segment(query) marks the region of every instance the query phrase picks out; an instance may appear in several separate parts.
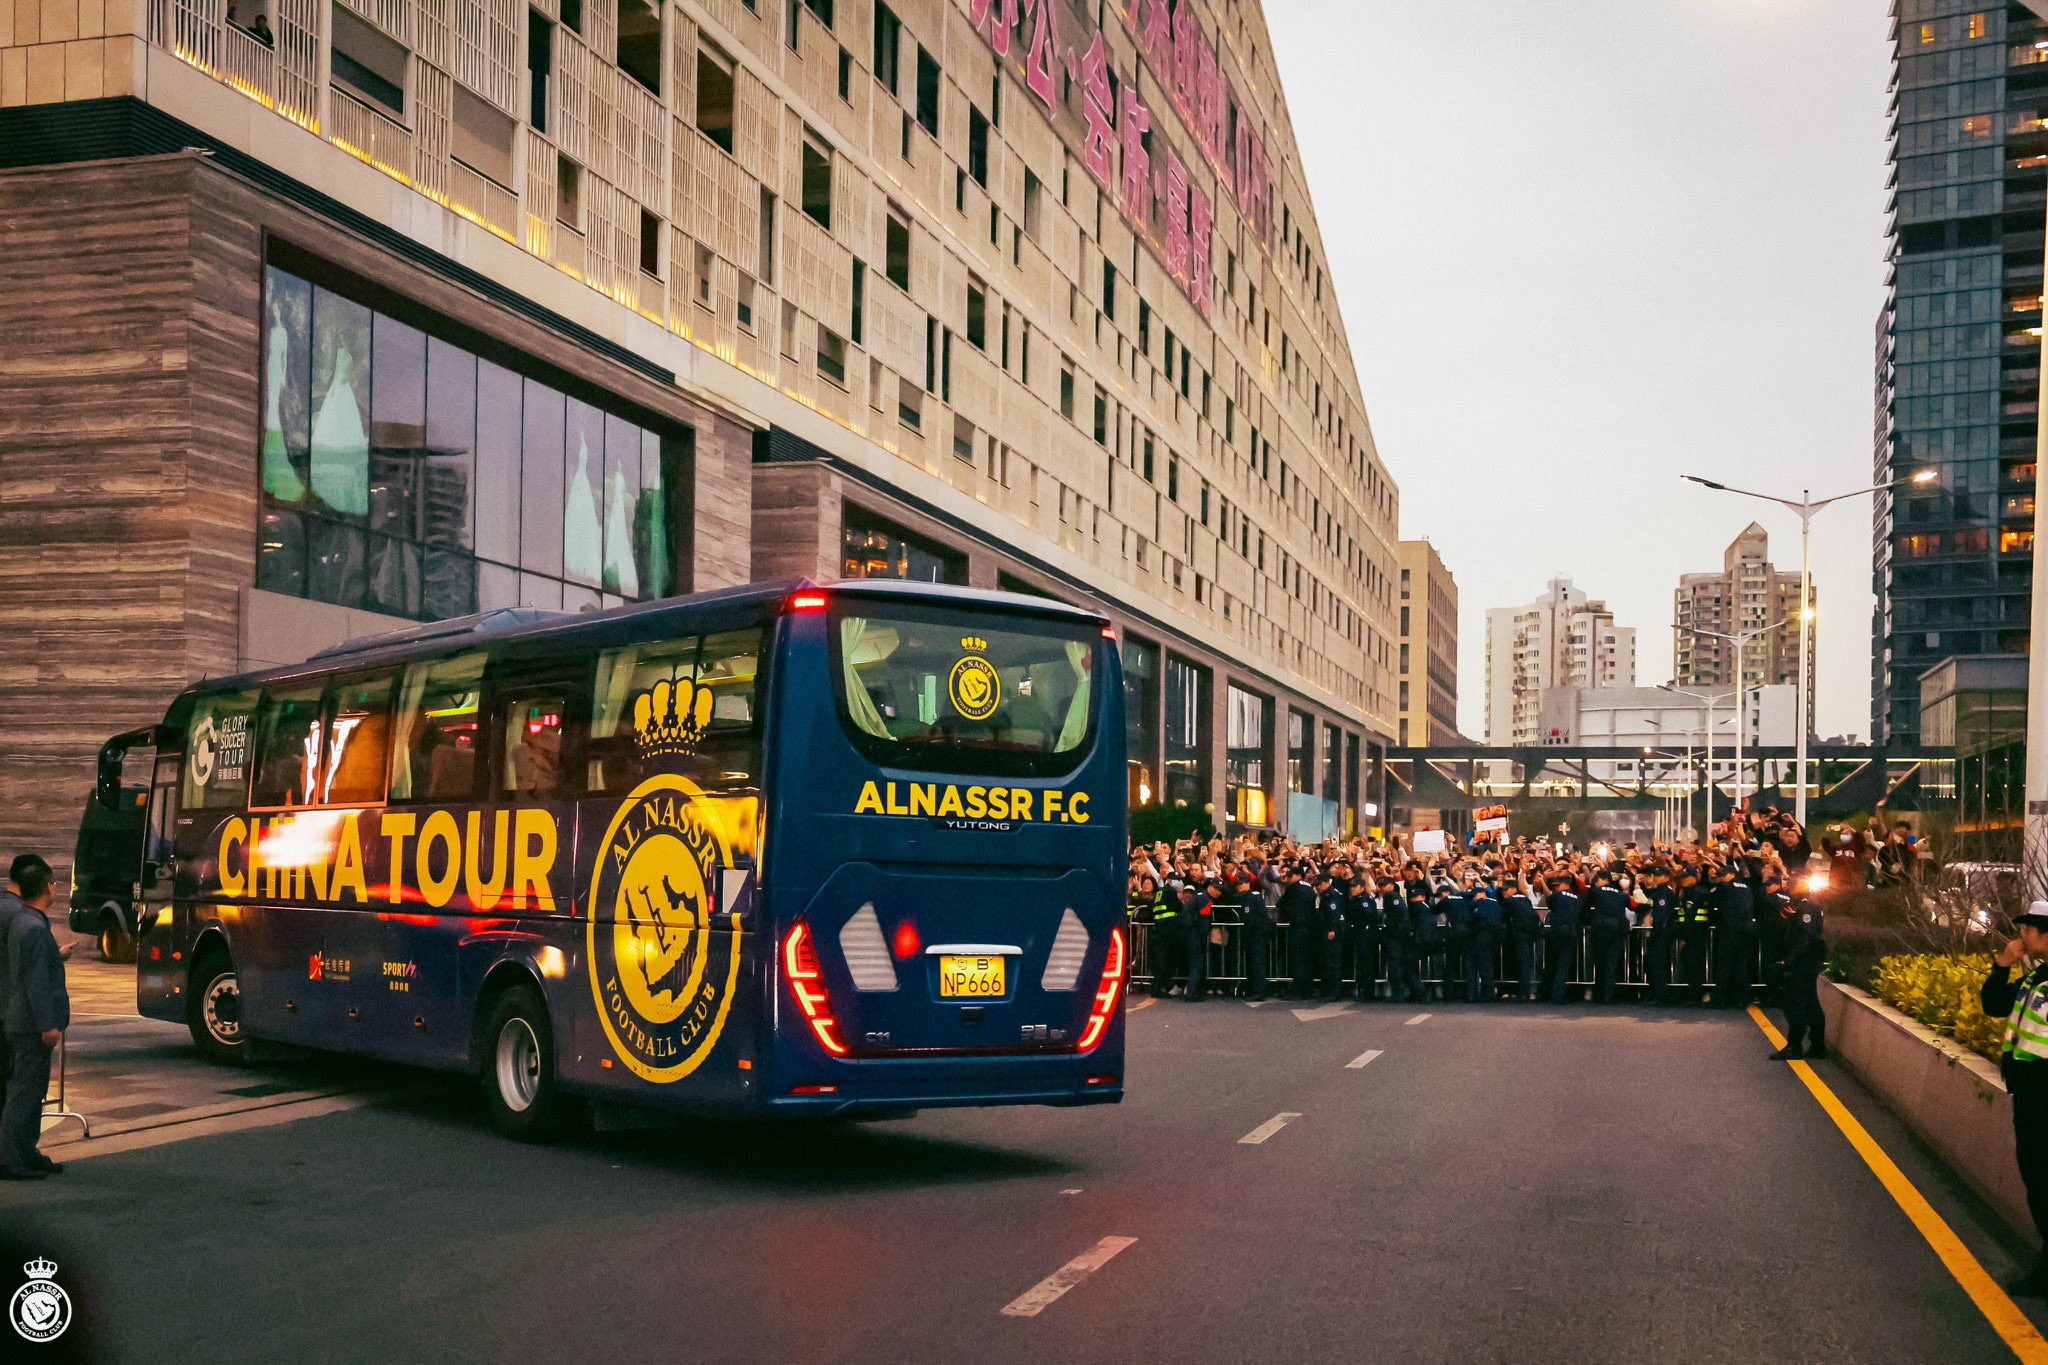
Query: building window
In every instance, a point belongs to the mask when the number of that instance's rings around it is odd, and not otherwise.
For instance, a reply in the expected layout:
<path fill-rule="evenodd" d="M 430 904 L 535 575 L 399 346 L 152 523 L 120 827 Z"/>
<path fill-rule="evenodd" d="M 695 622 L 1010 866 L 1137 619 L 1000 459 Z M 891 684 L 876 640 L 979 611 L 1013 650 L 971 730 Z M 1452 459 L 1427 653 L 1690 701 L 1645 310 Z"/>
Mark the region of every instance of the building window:
<path fill-rule="evenodd" d="M 557 220 L 576 231 L 582 231 L 581 196 L 581 167 L 567 157 L 557 153 Z"/>
<path fill-rule="evenodd" d="M 888 6 L 877 0 L 873 16 L 873 42 L 871 66 L 876 79 L 893 94 L 899 94 L 899 56 L 901 44 L 901 24 L 898 18 Z"/>
<path fill-rule="evenodd" d="M 1200 810 L 1209 802 L 1211 774 L 1208 757 L 1210 672 L 1200 665 L 1169 655 L 1166 665 L 1163 746 L 1167 799 L 1175 804 Z"/>
<path fill-rule="evenodd" d="M 347 93 L 383 108 L 403 123 L 406 116 L 405 86 L 409 55 L 403 47 L 337 3 L 331 7 L 332 28 L 331 71 L 334 79 Z"/>
<path fill-rule="evenodd" d="M 818 345 L 816 360 L 818 372 L 829 381 L 842 389 L 846 387 L 845 367 L 846 341 L 820 324 L 818 328 Z"/>
<path fill-rule="evenodd" d="M 802 166 L 803 212 L 828 230 L 831 226 L 832 167 L 831 149 L 806 129 L 802 142 Z"/>
<path fill-rule="evenodd" d="M 898 414 L 900 424 L 913 431 L 921 430 L 923 390 L 910 380 L 906 378 L 899 380 L 899 391 Z"/>
<path fill-rule="evenodd" d="M 939 134 L 940 70 L 937 60 L 920 44 L 917 53 L 916 84 L 916 122 L 936 140 Z"/>
<path fill-rule="evenodd" d="M 687 529 L 664 493 L 687 477 L 688 433 L 665 435 L 626 415 L 569 397 L 548 378 L 516 372 L 412 325 L 435 325 L 436 314 L 408 307 L 405 321 L 275 265 L 266 271 L 258 588 L 408 619 L 433 620 L 519 604 L 564 608 L 665 596 L 678 589 L 674 569 Z"/>
<path fill-rule="evenodd" d="M 986 317 L 987 309 L 986 286 L 978 279 L 970 277 L 967 284 L 966 317 L 965 335 L 969 343 L 986 352 Z"/>
<path fill-rule="evenodd" d="M 639 213 L 639 248 L 638 252 L 640 268 L 644 274 L 657 278 L 662 276 L 661 260 L 662 225 L 660 219 L 643 208 Z"/>
<path fill-rule="evenodd" d="M 968 173 L 980 187 L 986 188 L 988 184 L 988 149 L 990 124 L 977 108 L 969 108 Z"/>
<path fill-rule="evenodd" d="M 529 11 L 528 67 L 530 90 L 529 119 L 535 130 L 545 133 L 548 129 L 547 108 L 548 81 L 552 68 L 551 55 L 553 24 L 537 11 Z"/>
<path fill-rule="evenodd" d="M 910 228 L 904 213 L 891 206 L 887 218 L 885 250 L 885 276 L 898 287 L 908 293 L 910 285 Z"/>
<path fill-rule="evenodd" d="M 1128 801 L 1133 808 L 1146 805 L 1157 799 L 1155 763 L 1159 736 L 1159 656 L 1157 647 L 1126 637 L 1119 643 L 1124 676 Z"/>
<path fill-rule="evenodd" d="M 937 583 L 965 584 L 965 556 L 847 503 L 842 521 L 843 578 L 888 578 Z"/>
<path fill-rule="evenodd" d="M 619 68 L 650 92 L 660 96 L 663 47 L 660 7 L 656 0 L 619 0 L 616 57 Z"/>
<path fill-rule="evenodd" d="M 1243 824 L 1261 826 L 1271 823 L 1265 766 L 1267 737 L 1270 730 L 1273 705 L 1271 700 L 1231 685 L 1227 686 L 1226 763 L 1226 793 L 1230 819 Z"/>
<path fill-rule="evenodd" d="M 707 44 L 699 47 L 697 60 L 696 125 L 705 136 L 728 153 L 734 152 L 734 68 L 730 59 Z"/>

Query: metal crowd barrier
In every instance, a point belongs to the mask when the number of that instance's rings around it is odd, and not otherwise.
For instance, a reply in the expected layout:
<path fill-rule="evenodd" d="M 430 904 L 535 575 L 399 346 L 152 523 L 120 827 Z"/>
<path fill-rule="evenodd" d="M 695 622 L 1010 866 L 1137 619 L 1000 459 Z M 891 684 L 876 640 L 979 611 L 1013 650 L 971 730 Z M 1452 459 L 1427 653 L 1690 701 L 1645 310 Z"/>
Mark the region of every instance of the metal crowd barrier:
<path fill-rule="evenodd" d="M 68 1053 L 68 1032 L 62 1032 L 52 1070 L 53 1095 L 47 1092 L 43 1102 L 42 1119 L 55 1118 L 60 1126 L 64 1120 L 75 1120 L 80 1123 L 86 1137 L 90 1137 L 90 1123 L 83 1115 L 68 1108 L 67 1099 Z"/>
<path fill-rule="evenodd" d="M 1217 906 L 1211 929 L 1223 931 L 1224 943 L 1207 943 L 1206 982 L 1211 991 L 1240 985 L 1247 979 L 1245 929 L 1229 906 Z M 1686 956 L 1674 935 L 1668 935 L 1664 950 L 1672 956 L 1666 989 L 1679 996 L 1718 988 L 1719 946 L 1713 929 L 1707 929 L 1699 982 L 1685 977 Z M 1638 926 L 1627 933 L 1615 990 L 1648 996 L 1652 929 Z M 1354 991 L 1359 981 L 1357 956 L 1362 948 L 1372 955 L 1374 984 L 1391 986 L 1391 957 L 1384 941 L 1358 943 L 1359 930 L 1347 930 L 1342 957 L 1342 985 Z M 1276 995 L 1295 985 L 1286 922 L 1269 929 L 1268 986 Z M 1151 931 L 1158 926 L 1134 920 L 1130 925 L 1132 987 L 1149 987 L 1152 983 Z M 1441 974 L 1449 959 L 1448 944 L 1439 944 L 1422 957 L 1424 989 L 1441 988 L 1446 996 L 1466 983 Z M 1596 984 L 1587 930 L 1578 929 L 1568 986 L 1591 990 Z M 1502 991 L 1518 980 L 1515 951 L 1510 934 L 1503 929 L 1493 978 Z M 1759 945 L 1750 949 L 1750 993 L 1755 996 L 1769 989 Z M 1539 981 L 1552 939 L 1543 938 L 1535 944 L 1536 971 Z M 1172 932 L 1180 932 L 1176 919 Z"/>

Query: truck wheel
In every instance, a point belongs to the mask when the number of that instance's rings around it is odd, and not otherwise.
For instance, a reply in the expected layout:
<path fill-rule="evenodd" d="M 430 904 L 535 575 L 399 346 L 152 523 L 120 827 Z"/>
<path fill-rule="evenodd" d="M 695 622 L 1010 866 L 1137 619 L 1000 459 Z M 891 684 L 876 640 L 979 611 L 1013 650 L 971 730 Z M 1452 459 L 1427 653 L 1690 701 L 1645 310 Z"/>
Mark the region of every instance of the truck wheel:
<path fill-rule="evenodd" d="M 579 1105 L 559 1089 L 551 1024 L 543 1001 L 533 988 L 522 985 L 507 990 L 493 1000 L 479 1034 L 478 1073 L 492 1124 L 501 1134 L 519 1141 L 546 1141 L 563 1135 L 572 1125 Z"/>
<path fill-rule="evenodd" d="M 133 935 L 128 931 L 120 907 L 111 901 L 102 907 L 98 937 L 98 946 L 103 960 L 113 963 L 128 963 L 136 960 L 136 944 Z"/>
<path fill-rule="evenodd" d="M 206 952 L 193 967 L 188 988 L 188 1027 L 198 1051 L 210 1060 L 231 1065 L 247 1064 L 249 1044 L 242 1030 L 239 982 L 231 957 L 225 950 L 217 947 Z"/>

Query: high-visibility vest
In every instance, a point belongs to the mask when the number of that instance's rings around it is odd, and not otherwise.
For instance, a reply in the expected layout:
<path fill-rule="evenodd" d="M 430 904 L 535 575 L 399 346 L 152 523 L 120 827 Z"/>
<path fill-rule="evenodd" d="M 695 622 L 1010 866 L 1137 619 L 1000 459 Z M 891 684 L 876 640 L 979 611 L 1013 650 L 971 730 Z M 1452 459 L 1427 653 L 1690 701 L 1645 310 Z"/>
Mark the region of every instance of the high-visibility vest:
<path fill-rule="evenodd" d="M 2003 1052 L 2006 1057 L 2025 1062 L 2048 1061 L 2048 962 L 2032 968 L 2021 980 L 2016 1000 L 2008 1020 Z"/>

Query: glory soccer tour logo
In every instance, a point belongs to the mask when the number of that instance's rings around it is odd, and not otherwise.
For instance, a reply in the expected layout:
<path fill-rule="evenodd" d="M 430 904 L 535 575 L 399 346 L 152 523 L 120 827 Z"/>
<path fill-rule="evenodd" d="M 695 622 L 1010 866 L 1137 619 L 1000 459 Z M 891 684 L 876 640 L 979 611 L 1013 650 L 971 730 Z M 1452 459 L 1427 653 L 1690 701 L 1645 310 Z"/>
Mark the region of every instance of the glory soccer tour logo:
<path fill-rule="evenodd" d="M 55 1262 L 39 1257 L 23 1266 L 28 1279 L 12 1297 L 9 1316 L 18 1334 L 25 1339 L 34 1342 L 46 1342 L 61 1336 L 71 1323 L 72 1307 L 67 1293 L 53 1278 L 58 1268 Z"/>
<path fill-rule="evenodd" d="M 740 920 L 732 915 L 729 929 L 713 928 L 721 870 L 733 866 L 732 852 L 710 799 L 687 777 L 659 772 L 640 783 L 616 813 L 601 841 L 590 888 L 587 948 L 591 981 L 603 1026 L 619 1059 L 634 1073 L 653 1083 L 672 1083 L 694 1072 L 715 1045 L 730 1009 L 739 963 Z M 694 749 L 709 715 L 708 693 L 687 682 L 659 684 L 635 704 L 635 722 L 644 759 L 680 756 Z"/>

